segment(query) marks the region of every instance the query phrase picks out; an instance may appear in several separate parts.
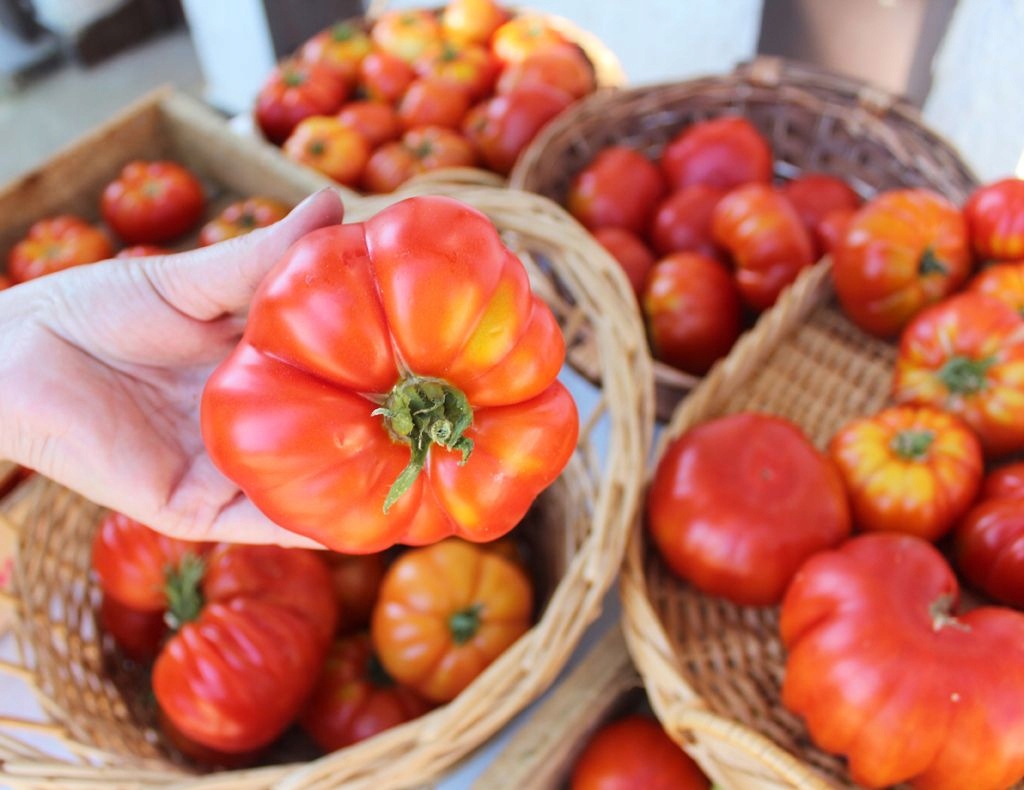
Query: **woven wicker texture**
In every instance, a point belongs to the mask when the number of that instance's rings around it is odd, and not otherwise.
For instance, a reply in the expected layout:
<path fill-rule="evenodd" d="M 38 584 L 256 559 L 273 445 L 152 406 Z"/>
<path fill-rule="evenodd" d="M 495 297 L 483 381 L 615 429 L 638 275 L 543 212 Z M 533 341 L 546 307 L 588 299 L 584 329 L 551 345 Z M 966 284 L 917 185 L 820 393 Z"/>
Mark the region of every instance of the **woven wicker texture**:
<path fill-rule="evenodd" d="M 371 788 L 415 786 L 442 771 L 494 733 L 552 682 L 597 611 L 617 572 L 638 505 L 653 420 L 652 374 L 638 318 L 621 302 L 622 275 L 614 261 L 558 207 L 543 198 L 490 188 L 420 183 L 399 194 L 348 203 L 347 220 L 356 221 L 413 192 L 447 193 L 488 213 L 514 249 L 522 249 L 533 283 L 552 305 L 569 338 L 583 330 L 594 335 L 601 390 L 593 393 L 594 408 L 581 415 L 583 422 L 578 449 L 564 475 L 541 498 L 524 528 L 535 560 L 531 567 L 547 600 L 537 624 L 454 701 L 413 722 L 327 757 L 261 768 L 190 778 L 183 768 L 167 758 L 141 679 L 114 670 L 109 647 L 96 633 L 97 588 L 89 573 L 91 536 L 101 515 L 100 509 L 45 479 L 32 482 L 6 508 L 6 517 L 22 530 L 15 576 L 20 623 L 15 630 L 22 656 L 19 664 L 0 668 L 35 685 L 50 721 L 28 722 L 0 717 L 0 782 L 16 787 L 157 787 L 189 782 L 194 787 Z M 22 736 L 40 731 L 62 741 L 69 754 L 61 760 L 38 753 Z"/>
<path fill-rule="evenodd" d="M 690 124 L 725 115 L 739 115 L 748 118 L 770 142 L 775 156 L 776 177 L 783 180 L 810 171 L 826 172 L 844 178 L 864 197 L 898 186 L 928 186 L 959 202 L 965 198 L 976 181 L 953 149 L 924 126 L 913 106 L 854 80 L 812 67 L 775 58 L 761 58 L 726 75 L 676 83 L 597 93 L 579 102 L 549 124 L 526 149 L 509 177 L 510 186 L 542 194 L 564 205 L 571 181 L 605 146 L 627 145 L 655 160 L 669 141 Z M 658 419 L 668 420 L 675 405 L 700 379 L 655 361 Z"/>

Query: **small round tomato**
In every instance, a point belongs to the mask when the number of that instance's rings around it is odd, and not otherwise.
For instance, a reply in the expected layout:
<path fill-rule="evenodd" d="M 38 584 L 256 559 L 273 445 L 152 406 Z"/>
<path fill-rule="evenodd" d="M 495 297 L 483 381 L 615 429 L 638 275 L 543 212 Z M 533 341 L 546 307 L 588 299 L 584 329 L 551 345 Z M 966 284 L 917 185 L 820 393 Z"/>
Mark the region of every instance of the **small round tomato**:
<path fill-rule="evenodd" d="M 984 499 L 1011 498 L 1024 498 L 1024 461 L 1001 466 L 988 474 L 984 481 L 981 496 Z"/>
<path fill-rule="evenodd" d="M 657 207 L 665 192 L 665 184 L 657 167 L 642 154 L 624 146 L 612 146 L 601 151 L 592 162 L 575 176 L 570 185 L 567 200 L 569 212 L 586 227 L 592 230 L 603 227 L 621 227 L 638 234 L 644 234 Z"/>
<path fill-rule="evenodd" d="M 191 230 L 201 220 L 206 203 L 203 187 L 195 175 L 179 164 L 167 161 L 134 161 L 124 167 L 118 178 L 106 186 L 101 197 L 101 209 L 104 219 L 124 241 L 130 244 L 154 244 L 172 240 Z"/>
<path fill-rule="evenodd" d="M 778 603 L 797 569 L 810 555 L 837 544 L 850 534 L 850 515 L 841 476 L 832 461 L 813 446 L 798 427 L 784 419 L 766 414 L 748 412 L 729 415 L 694 427 L 670 443 L 658 465 L 647 498 L 648 525 L 656 547 L 670 569 L 702 591 L 742 605 L 762 606 Z"/>
<path fill-rule="evenodd" d="M 636 234 L 622 228 L 606 227 L 595 230 L 593 236 L 616 260 L 623 268 L 637 298 L 641 298 L 645 280 L 649 271 L 656 261 L 653 253 Z"/>
<path fill-rule="evenodd" d="M 30 227 L 26 236 L 13 247 L 8 257 L 7 270 L 12 282 L 16 284 L 75 266 L 107 259 L 113 255 L 113 248 L 109 239 L 100 229 L 75 216 L 68 214 L 38 221 Z"/>
<path fill-rule="evenodd" d="M 580 49 L 572 44 L 548 46 L 533 53 L 520 62 L 512 64 L 504 71 L 497 83 L 497 92 L 507 93 L 524 84 L 537 82 L 557 87 L 577 99 L 593 92 L 596 86 L 596 76 L 592 65 Z"/>
<path fill-rule="evenodd" d="M 710 257 L 721 258 L 725 254 L 714 241 L 712 233 L 712 220 L 715 207 L 726 194 L 726 190 L 701 184 L 696 184 L 674 192 L 659 205 L 651 223 L 650 236 L 653 247 L 661 255 L 687 251 L 698 252 Z"/>
<path fill-rule="evenodd" d="M 360 65 L 360 82 L 367 97 L 371 100 L 386 103 L 392 103 L 398 101 L 416 77 L 415 72 L 410 64 L 398 57 L 384 52 L 373 52 L 364 58 Z"/>
<path fill-rule="evenodd" d="M 697 765 L 667 734 L 658 722 L 645 716 L 629 715 L 602 726 L 590 739 L 574 765 L 569 783 L 569 790 L 692 790 L 708 790 L 710 782 Z"/>
<path fill-rule="evenodd" d="M 325 557 L 329 568 L 339 608 L 338 633 L 347 633 L 368 625 L 373 607 L 376 602 L 381 582 L 385 572 L 384 555 L 380 553 L 361 555 L 348 555 L 330 552 Z"/>
<path fill-rule="evenodd" d="M 521 62 L 534 53 L 548 47 L 564 45 L 568 43 L 564 36 L 552 26 L 548 19 L 543 16 L 535 14 L 525 14 L 507 21 L 494 32 L 491 41 L 492 50 L 501 61 L 508 64 L 513 64 Z"/>
<path fill-rule="evenodd" d="M 470 167 L 476 163 L 476 153 L 471 143 L 456 132 L 442 127 L 425 127 L 408 131 L 399 142 L 386 143 L 371 155 L 364 172 L 363 185 L 368 191 L 378 193 L 391 192 L 415 175 L 439 169 L 453 167 Z"/>
<path fill-rule="evenodd" d="M 291 134 L 300 121 L 312 116 L 330 115 L 338 111 L 349 94 L 348 84 L 329 67 L 320 63 L 289 60 L 283 62 L 276 67 L 261 88 L 257 98 L 255 114 L 258 125 L 268 140 L 277 145 L 282 144 Z"/>
<path fill-rule="evenodd" d="M 402 133 L 402 125 L 393 107 L 386 103 L 366 100 L 351 102 L 345 105 L 336 117 L 342 124 L 350 127 L 364 138 L 372 149 L 399 138 Z"/>
<path fill-rule="evenodd" d="M 370 33 L 373 43 L 382 51 L 399 58 L 407 63 L 411 63 L 421 56 L 425 50 L 442 39 L 442 31 L 440 23 L 433 12 L 423 9 L 413 9 L 401 10 L 397 9 L 384 12 L 375 22 Z"/>
<path fill-rule="evenodd" d="M 366 739 L 386 730 L 416 718 L 430 710 L 432 705 L 412 691 L 396 684 L 387 674 L 374 654 L 369 634 L 360 633 L 335 641 L 316 686 L 310 696 L 310 702 L 300 719 L 301 726 L 325 752 L 331 752 Z"/>
<path fill-rule="evenodd" d="M 783 184 L 781 188 L 782 194 L 790 200 L 812 238 L 817 238 L 819 225 L 829 213 L 836 210 L 854 211 L 861 205 L 861 198 L 845 181 L 840 178 L 821 173 L 807 173 Z M 819 245 L 817 251 L 819 255 L 825 250 Z"/>
<path fill-rule="evenodd" d="M 814 238 L 817 248 L 822 254 L 832 255 L 844 236 L 853 218 L 857 214 L 857 209 L 836 209 L 826 213 L 815 228 Z"/>
<path fill-rule="evenodd" d="M 509 19 L 509 13 L 503 8 L 492 0 L 450 0 L 442 11 L 441 24 L 445 37 L 454 42 L 464 44 L 470 43 L 483 45 L 488 43 L 495 31 Z"/>
<path fill-rule="evenodd" d="M 972 194 L 965 204 L 963 210 L 973 251 L 980 260 L 1011 260 L 1024 258 L 1024 181 L 1014 178 L 1007 178 L 981 187 Z"/>
<path fill-rule="evenodd" d="M 971 266 L 966 225 L 961 212 L 941 195 L 926 189 L 902 189 L 883 193 L 863 206 L 851 221 L 842 240 L 833 253 L 833 281 L 842 308 L 858 327 L 878 337 L 890 337 L 898 333 L 916 313 L 956 291 L 967 280 Z"/>
<path fill-rule="evenodd" d="M 409 551 L 396 560 L 385 576 L 371 623 L 371 638 L 384 668 L 393 678 L 429 699 L 440 703 L 452 700 L 530 627 L 533 602 L 532 584 L 522 568 L 494 553 L 469 542 L 449 540 Z"/>
<path fill-rule="evenodd" d="M 769 143 L 748 120 L 737 117 L 725 117 L 696 123 L 682 130 L 664 149 L 660 162 L 663 173 L 674 191 L 696 183 L 727 189 L 751 182 L 770 183 L 773 173 L 773 156 Z"/>
<path fill-rule="evenodd" d="M 956 567 L 968 582 L 997 601 L 1019 608 L 1024 608 L 1024 499 L 1018 496 L 984 499 L 972 508 L 955 530 L 953 556 Z"/>
<path fill-rule="evenodd" d="M 131 608 L 109 595 L 103 593 L 98 614 L 101 629 L 112 637 L 119 650 L 128 658 L 139 663 L 148 663 L 156 658 L 169 629 L 166 623 L 163 610 L 146 611 Z"/>
<path fill-rule="evenodd" d="M 341 22 L 315 35 L 301 47 L 299 54 L 301 61 L 318 63 L 334 71 L 350 88 L 354 88 L 358 81 L 360 63 L 372 50 L 372 43 L 368 35 L 358 27 L 346 22 Z"/>
<path fill-rule="evenodd" d="M 874 416 L 855 420 L 842 428 L 832 439 L 829 450 L 843 477 L 849 496 L 855 526 L 861 530 L 902 532 L 933 541 L 947 533 L 969 508 L 979 489 L 983 472 L 983 460 L 980 444 L 969 428 L 956 417 L 930 407 L 897 406 L 887 409 Z"/>
<path fill-rule="evenodd" d="M 201 246 L 206 246 L 249 233 L 253 230 L 268 226 L 284 218 L 291 211 L 287 205 L 271 198 L 261 197 L 252 197 L 231 203 L 223 209 L 219 215 L 205 224 L 199 232 L 199 242 Z"/>
<path fill-rule="evenodd" d="M 474 45 L 458 46 L 449 41 L 444 41 L 427 50 L 413 65 L 414 69 L 420 77 L 426 77 L 446 82 L 463 89 L 468 95 L 471 101 L 481 100 L 492 91 L 500 68 L 498 61 L 488 49 Z"/>
<path fill-rule="evenodd" d="M 143 244 L 124 248 L 117 253 L 114 257 L 117 259 L 126 259 L 171 254 L 171 250 L 155 245 Z"/>
<path fill-rule="evenodd" d="M 344 185 L 353 186 L 359 183 L 370 155 L 370 146 L 360 134 L 334 117 L 314 116 L 301 121 L 283 145 L 283 151 L 289 158 L 313 168 Z"/>
<path fill-rule="evenodd" d="M 420 78 L 410 84 L 399 103 L 397 110 L 398 117 L 406 129 L 428 126 L 437 126 L 458 129 L 470 105 L 469 97 L 463 88 L 450 82 L 434 78 Z"/>
<path fill-rule="evenodd" d="M 715 362 L 727 354 L 742 331 L 742 307 L 738 289 L 730 274 L 719 261 L 696 252 L 683 252 L 672 254 L 658 261 L 647 276 L 641 302 L 654 357 L 685 372 L 698 375 L 706 373 Z"/>
<path fill-rule="evenodd" d="M 991 265 L 986 268 L 969 283 L 968 290 L 989 295 L 1005 303 L 1024 317 L 1024 261 L 1016 261 Z"/>

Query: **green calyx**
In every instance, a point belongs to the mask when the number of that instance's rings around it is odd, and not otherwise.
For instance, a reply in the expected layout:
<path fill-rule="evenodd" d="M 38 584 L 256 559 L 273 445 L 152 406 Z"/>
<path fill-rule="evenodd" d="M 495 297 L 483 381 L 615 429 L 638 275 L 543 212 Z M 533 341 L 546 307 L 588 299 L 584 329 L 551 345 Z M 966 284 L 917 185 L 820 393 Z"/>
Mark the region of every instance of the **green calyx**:
<path fill-rule="evenodd" d="M 475 604 L 465 609 L 457 612 L 449 617 L 448 623 L 453 642 L 457 645 L 461 645 L 472 639 L 479 630 L 482 607 L 480 604 Z"/>
<path fill-rule="evenodd" d="M 950 392 L 962 395 L 973 395 L 987 388 L 987 371 L 996 363 L 994 358 L 975 359 L 965 356 L 957 355 L 950 358 L 937 373 L 938 378 Z"/>
<path fill-rule="evenodd" d="M 202 557 L 194 554 L 185 554 L 177 567 L 168 567 L 165 572 L 165 592 L 169 606 L 164 618 L 171 630 L 177 630 L 187 623 L 197 619 L 202 609 L 204 602 L 200 586 L 205 573 L 205 563 Z"/>
<path fill-rule="evenodd" d="M 910 461 L 919 461 L 925 458 L 935 438 L 935 434 L 929 430 L 904 430 L 895 435 L 890 444 L 892 450 L 903 459 Z"/>
<path fill-rule="evenodd" d="M 472 409 L 466 397 L 461 391 L 440 379 L 411 376 L 398 382 L 388 395 L 383 405 L 372 413 L 384 417 L 385 426 L 393 438 L 410 446 L 410 461 L 389 490 L 383 508 L 385 513 L 411 486 L 425 465 L 431 446 L 435 444 L 446 449 L 461 452 L 464 465 L 473 449 L 473 441 L 463 435 L 472 423 Z"/>
<path fill-rule="evenodd" d="M 356 36 L 357 30 L 351 25 L 347 23 L 340 23 L 331 28 L 331 38 L 337 42 L 344 42 L 352 39 Z"/>
<path fill-rule="evenodd" d="M 932 248 L 927 247 L 921 257 L 919 267 L 919 275 L 942 274 L 947 274 L 949 270 L 946 264 L 939 259 Z"/>
<path fill-rule="evenodd" d="M 302 85 L 306 82 L 306 75 L 301 71 L 286 71 L 282 76 L 283 83 L 288 87 L 298 87 Z"/>
<path fill-rule="evenodd" d="M 964 623 L 951 613 L 955 600 L 952 594 L 947 593 L 941 595 L 929 605 L 929 615 L 932 622 L 933 630 L 937 632 L 945 628 L 953 628 L 970 632 L 970 626 Z"/>

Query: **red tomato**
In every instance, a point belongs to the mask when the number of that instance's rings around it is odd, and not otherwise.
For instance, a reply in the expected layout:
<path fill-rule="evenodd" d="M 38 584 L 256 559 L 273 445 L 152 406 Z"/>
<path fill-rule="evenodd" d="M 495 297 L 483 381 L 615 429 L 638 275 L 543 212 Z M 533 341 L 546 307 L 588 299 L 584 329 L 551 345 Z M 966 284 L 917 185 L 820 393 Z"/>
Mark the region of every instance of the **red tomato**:
<path fill-rule="evenodd" d="M 7 271 L 12 283 L 16 284 L 75 266 L 107 259 L 113 255 L 113 248 L 107 236 L 98 228 L 73 215 L 61 215 L 37 221 L 30 227 L 26 236 L 13 247 L 8 256 Z"/>
<path fill-rule="evenodd" d="M 715 244 L 712 233 L 712 221 L 714 210 L 727 191 L 715 187 L 696 184 L 674 192 L 659 205 L 652 220 L 650 234 L 653 247 L 661 255 L 687 251 L 698 252 L 710 257 L 723 258 L 724 252 Z"/>
<path fill-rule="evenodd" d="M 898 402 L 931 405 L 958 415 L 973 429 L 980 439 L 987 456 L 1000 456 L 1024 448 L 1024 324 L 1015 311 L 992 297 L 970 292 L 957 295 L 924 311 L 908 325 L 901 337 L 892 397 Z"/>
<path fill-rule="evenodd" d="M 736 280 L 745 302 L 757 311 L 773 306 L 783 290 L 795 280 L 802 270 L 814 263 L 814 249 L 811 239 L 792 205 L 776 190 L 765 184 L 755 183 L 732 189 L 715 207 L 712 219 L 712 234 L 715 242 L 728 251 L 736 266 Z"/>
<path fill-rule="evenodd" d="M 989 295 L 1002 301 L 1024 317 L 1024 261 L 1016 261 L 991 265 L 982 271 L 968 284 L 968 290 Z"/>
<path fill-rule="evenodd" d="M 981 260 L 1011 260 L 1024 258 L 1024 181 L 1014 178 L 1007 178 L 981 187 L 972 194 L 964 205 L 963 212 L 966 219 L 971 245 L 976 256 Z"/>
<path fill-rule="evenodd" d="M 398 543 L 423 544 L 457 533 L 479 541 L 497 538 L 517 525 L 536 496 L 558 476 L 575 449 L 579 420 L 572 397 L 556 378 L 564 359 L 564 340 L 552 312 L 531 292 L 524 266 L 503 244 L 491 220 L 452 199 L 430 196 L 401 200 L 365 222 L 319 229 L 296 243 L 267 276 L 253 300 L 243 341 L 208 381 L 202 398 L 201 427 L 210 458 L 276 523 L 344 553 L 371 553 Z"/>
<path fill-rule="evenodd" d="M 671 570 L 704 592 L 726 598 L 738 604 L 759 606 L 778 603 L 795 571 L 808 556 L 841 542 L 850 532 L 850 516 L 842 480 L 833 462 L 813 447 L 797 426 L 779 417 L 756 413 L 738 413 L 697 426 L 670 443 L 657 468 L 647 499 L 648 525 L 657 548 Z"/>
<path fill-rule="evenodd" d="M 205 209 L 206 201 L 202 184 L 189 170 L 171 161 L 133 161 L 124 167 L 119 177 L 105 187 L 101 199 L 101 208 L 104 219 L 124 241 L 130 244 L 154 244 L 172 240 L 191 230 L 200 220 Z"/>
<path fill-rule="evenodd" d="M 638 300 L 641 298 L 645 280 L 649 271 L 655 262 L 655 256 L 638 236 L 626 229 L 614 227 L 606 227 L 595 230 L 593 236 L 617 261 L 622 267 Z"/>
<path fill-rule="evenodd" d="M 814 240 L 818 250 L 823 254 L 832 255 L 844 236 L 850 224 L 857 212 L 855 209 L 837 209 L 829 212 L 822 218 L 816 227 L 814 235 Z"/>
<path fill-rule="evenodd" d="M 324 751 L 331 752 L 361 741 L 418 717 L 429 711 L 432 705 L 412 691 L 396 684 L 387 674 L 376 657 L 368 634 L 358 633 L 335 642 L 305 711 L 300 720 L 301 725 Z"/>
<path fill-rule="evenodd" d="M 791 181 L 785 182 L 781 188 L 782 194 L 790 200 L 812 238 L 817 239 L 820 225 L 830 212 L 839 210 L 854 211 L 859 207 L 862 201 L 859 195 L 842 179 L 822 173 L 807 173 Z M 818 256 L 826 251 L 826 247 L 820 244 L 816 247 Z"/>
<path fill-rule="evenodd" d="M 729 272 L 716 260 L 695 252 L 682 252 L 672 254 L 658 261 L 647 277 L 641 302 L 653 354 L 656 358 L 685 372 L 698 375 L 706 373 L 715 362 L 726 355 L 742 332 L 742 309 L 739 291 Z"/>
<path fill-rule="evenodd" d="M 469 107 L 470 102 L 469 97 L 463 88 L 450 82 L 437 79 L 421 78 L 410 84 L 398 105 L 397 111 L 399 118 L 406 129 L 427 126 L 437 126 L 458 129 Z"/>
<path fill-rule="evenodd" d="M 474 45 L 458 46 L 449 41 L 444 41 L 427 50 L 412 66 L 419 76 L 435 79 L 463 89 L 472 101 L 480 100 L 490 93 L 498 76 L 500 66 L 493 54 L 486 48 Z"/>
<path fill-rule="evenodd" d="M 906 781 L 923 790 L 994 790 L 1008 787 L 1024 776 L 1024 683 L 1017 668 L 1024 665 L 1024 614 L 987 606 L 954 616 L 959 591 L 956 579 L 942 555 L 928 542 L 909 535 L 875 534 L 854 538 L 836 550 L 815 555 L 798 571 L 781 606 L 780 629 L 787 656 L 782 692 L 783 705 L 803 718 L 816 745 L 846 757 L 855 784 L 883 788 Z"/>
<path fill-rule="evenodd" d="M 421 56 L 425 50 L 442 39 L 442 29 L 437 17 L 431 11 L 423 9 L 396 10 L 385 11 L 375 22 L 370 33 L 373 42 L 381 51 L 399 58 L 407 63 L 411 63 Z"/>
<path fill-rule="evenodd" d="M 548 19 L 541 15 L 533 14 L 525 14 L 507 21 L 494 32 L 491 41 L 492 50 L 501 61 L 507 64 L 513 64 L 521 62 L 534 53 L 553 46 L 565 45 L 569 43 L 562 34 L 553 27 Z"/>
<path fill-rule="evenodd" d="M 103 594 L 99 611 L 99 625 L 104 632 L 110 635 L 122 653 L 130 659 L 140 663 L 148 663 L 153 661 L 159 653 L 164 639 L 168 632 L 163 610 L 147 611 L 135 609 L 125 605 L 109 595 Z"/>
<path fill-rule="evenodd" d="M 290 210 L 288 206 L 274 199 L 263 197 L 252 197 L 231 203 L 223 209 L 219 215 L 205 224 L 201 229 L 199 235 L 199 245 L 206 246 L 246 234 L 257 228 L 266 227 L 284 218 Z"/>
<path fill-rule="evenodd" d="M 426 127 L 408 131 L 400 142 L 386 143 L 371 155 L 364 172 L 363 185 L 370 192 L 382 193 L 393 191 L 406 181 L 418 174 L 449 167 L 468 167 L 476 164 L 476 154 L 472 144 L 458 133 L 441 127 Z"/>
<path fill-rule="evenodd" d="M 279 146 L 289 137 L 299 122 L 311 116 L 330 115 L 338 111 L 348 95 L 349 89 L 347 83 L 331 68 L 320 63 L 289 60 L 278 65 L 261 88 L 257 100 L 255 114 L 258 125 L 268 140 Z M 369 56 L 359 66 L 365 68 Z"/>
<path fill-rule="evenodd" d="M 503 175 L 508 175 L 520 154 L 546 124 L 572 103 L 572 97 L 557 88 L 531 83 L 506 94 L 494 97 L 470 109 L 463 123 L 463 132 L 474 143 L 487 167 Z"/>
<path fill-rule="evenodd" d="M 861 530 L 903 532 L 934 541 L 950 530 L 969 508 L 980 487 L 983 470 L 981 446 L 971 430 L 956 417 L 930 407 L 897 406 L 870 417 L 857 419 L 843 427 L 831 440 L 830 452 L 842 475 L 848 491 L 855 525 Z"/>
<path fill-rule="evenodd" d="M 512 64 L 504 71 L 497 83 L 497 92 L 507 93 L 524 84 L 540 82 L 561 89 L 577 100 L 594 91 L 596 84 L 596 77 L 593 67 L 580 49 L 574 45 L 551 45 L 533 53 L 520 62 Z"/>
<path fill-rule="evenodd" d="M 657 168 L 640 153 L 623 146 L 615 146 L 603 149 L 591 163 L 576 175 L 570 185 L 567 202 L 570 213 L 591 231 L 603 227 L 621 227 L 639 235 L 644 234 L 656 209 L 666 190 L 665 185 Z"/>
<path fill-rule="evenodd" d="M 852 220 L 841 242 L 833 251 L 833 280 L 843 310 L 861 329 L 880 337 L 889 337 L 898 333 L 916 313 L 956 291 L 968 279 L 971 263 L 965 222 L 960 211 L 942 196 L 924 189 L 903 189 L 883 193 L 862 207 Z"/>
<path fill-rule="evenodd" d="M 314 116 L 301 121 L 283 145 L 283 151 L 289 158 L 313 168 L 344 185 L 355 186 L 360 182 L 371 152 L 369 144 L 360 134 L 334 117 Z"/>
<path fill-rule="evenodd" d="M 445 37 L 457 43 L 468 44 L 487 44 L 496 30 L 509 19 L 508 12 L 492 0 L 449 0 L 442 13 L 441 24 Z"/>
<path fill-rule="evenodd" d="M 368 99 L 379 102 L 388 103 L 397 102 L 416 76 L 412 66 L 396 56 L 383 52 L 375 51 L 366 56 L 360 64 L 360 82 Z"/>
<path fill-rule="evenodd" d="M 1024 461 L 1005 465 L 989 473 L 984 481 L 981 496 L 986 499 L 1024 497 Z"/>
<path fill-rule="evenodd" d="M 592 736 L 574 765 L 569 783 L 570 790 L 690 790 L 708 790 L 710 783 L 697 765 L 665 732 L 657 721 L 640 715 L 630 715 L 604 725 Z"/>
<path fill-rule="evenodd" d="M 301 47 L 299 54 L 300 59 L 306 62 L 318 63 L 334 71 L 350 88 L 354 88 L 358 82 L 360 62 L 372 51 L 372 41 L 361 29 L 347 22 L 342 22 L 322 31 L 314 36 Z"/>
<path fill-rule="evenodd" d="M 1019 608 L 1024 608 L 1024 499 L 1017 496 L 983 500 L 969 511 L 954 533 L 954 560 L 957 568 L 968 583 L 1000 602 Z"/>
<path fill-rule="evenodd" d="M 402 127 L 396 112 L 390 105 L 382 102 L 368 100 L 352 102 L 345 105 L 336 117 L 344 125 L 348 126 L 360 134 L 367 142 L 372 150 L 386 143 L 398 139 L 402 133 Z"/>
<path fill-rule="evenodd" d="M 0 274 L 0 291 L 4 290 L 12 286 L 13 284 L 10 279 L 5 274 Z"/>
<path fill-rule="evenodd" d="M 695 184 L 701 184 L 728 189 L 751 182 L 771 183 L 773 173 L 773 156 L 769 143 L 748 120 L 737 117 L 724 117 L 696 123 L 682 130 L 665 148 L 660 162 L 663 173 L 674 191 Z"/>
<path fill-rule="evenodd" d="M 117 259 L 126 259 L 171 254 L 171 250 L 155 245 L 144 244 L 124 248 L 117 253 L 114 257 Z"/>
<path fill-rule="evenodd" d="M 336 597 L 339 605 L 338 633 L 347 633 L 368 625 L 373 607 L 376 602 L 381 581 L 385 572 L 384 554 L 346 555 L 330 552 L 325 557 L 329 566 Z"/>

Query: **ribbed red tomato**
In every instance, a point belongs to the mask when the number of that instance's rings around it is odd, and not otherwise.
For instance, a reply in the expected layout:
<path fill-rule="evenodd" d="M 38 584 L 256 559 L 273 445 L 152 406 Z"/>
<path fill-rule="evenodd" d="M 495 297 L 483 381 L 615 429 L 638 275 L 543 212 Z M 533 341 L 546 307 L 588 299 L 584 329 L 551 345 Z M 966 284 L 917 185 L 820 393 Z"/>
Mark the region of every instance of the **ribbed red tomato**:
<path fill-rule="evenodd" d="M 964 206 L 963 212 L 966 219 L 972 248 L 979 260 L 1011 260 L 1024 258 L 1024 181 L 1014 178 L 1008 178 L 982 186 L 971 195 Z"/>
<path fill-rule="evenodd" d="M 264 83 L 258 94 L 255 112 L 256 121 L 268 140 L 279 145 L 287 139 L 300 121 L 312 116 L 332 115 L 339 110 L 349 93 L 349 87 L 344 78 L 330 67 L 319 62 L 288 60 L 278 65 Z M 359 65 L 364 66 L 370 55 Z"/>
<path fill-rule="evenodd" d="M 7 271 L 13 284 L 19 283 L 79 265 L 100 261 L 111 257 L 114 251 L 111 242 L 102 230 L 73 215 L 61 215 L 36 221 L 29 229 L 26 236 L 13 247 L 8 256 Z"/>
<path fill-rule="evenodd" d="M 769 143 L 747 119 L 738 117 L 724 117 L 696 123 L 682 130 L 666 147 L 661 158 L 661 169 L 674 190 L 697 184 L 727 189 L 753 182 L 770 183 L 773 173 L 773 156 Z"/>
<path fill-rule="evenodd" d="M 843 179 L 823 173 L 807 173 L 783 184 L 781 191 L 793 205 L 809 233 L 816 240 L 818 256 L 830 249 L 817 241 L 821 233 L 821 224 L 829 213 L 843 210 L 852 212 L 858 208 L 861 203 L 861 198 Z"/>
<path fill-rule="evenodd" d="M 968 286 L 968 290 L 989 295 L 1005 303 L 1024 317 L 1024 261 L 1012 261 L 989 266 L 972 279 Z"/>
<path fill-rule="evenodd" d="M 171 161 L 133 161 L 124 167 L 118 178 L 106 186 L 101 197 L 101 208 L 104 219 L 124 241 L 130 244 L 155 244 L 170 241 L 191 230 L 200 220 L 205 209 L 206 200 L 203 188 L 197 177 L 183 166 Z"/>

